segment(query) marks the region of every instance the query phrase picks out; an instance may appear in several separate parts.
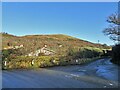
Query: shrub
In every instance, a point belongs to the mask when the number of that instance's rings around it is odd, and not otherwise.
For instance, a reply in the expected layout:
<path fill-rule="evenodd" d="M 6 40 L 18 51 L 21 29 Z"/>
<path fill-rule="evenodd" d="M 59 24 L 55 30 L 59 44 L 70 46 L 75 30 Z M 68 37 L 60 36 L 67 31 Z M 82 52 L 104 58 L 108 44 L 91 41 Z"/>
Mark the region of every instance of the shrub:
<path fill-rule="evenodd" d="M 78 50 L 75 50 L 71 48 L 71 49 L 68 50 L 68 52 L 67 56 L 72 56 L 73 59 L 78 58 L 89 58 L 98 57 L 102 55 L 103 53 L 103 51 L 102 50 L 98 48 L 88 47 L 83 47 Z"/>
<path fill-rule="evenodd" d="M 46 56 L 34 57 L 29 57 L 21 56 L 17 56 L 16 58 L 9 60 L 8 59 L 3 61 L 3 69 L 20 69 L 25 68 L 23 69 L 28 68 L 32 68 L 47 67 L 59 65 L 59 58 L 57 57 Z M 4 61 L 7 61 L 7 66 L 4 65 Z"/>
<path fill-rule="evenodd" d="M 4 58 L 3 63 L 3 69 L 10 69 L 31 68 L 47 67 L 48 67 L 60 65 L 64 65 L 77 64 L 81 64 L 86 63 L 92 61 L 93 58 L 98 57 L 102 54 L 102 50 L 98 48 L 88 47 L 84 48 L 86 47 L 76 48 L 70 47 L 67 52 L 67 54 L 63 56 L 64 55 L 56 56 L 58 55 L 54 56 L 56 55 L 52 56 L 41 56 L 37 57 L 31 56 L 32 57 L 26 56 L 17 56 L 14 54 L 12 54 L 16 52 L 6 51 L 4 51 L 5 56 L 6 55 L 5 57 L 8 57 L 6 58 Z M 4 66 L 4 61 L 7 61 L 7 66 Z M 77 59 L 77 63 L 76 61 Z M 12 55 L 9 55 L 10 54 Z"/>
<path fill-rule="evenodd" d="M 111 59 L 112 62 L 117 64 L 120 65 L 120 44 L 116 45 L 112 48 L 112 61 Z"/>

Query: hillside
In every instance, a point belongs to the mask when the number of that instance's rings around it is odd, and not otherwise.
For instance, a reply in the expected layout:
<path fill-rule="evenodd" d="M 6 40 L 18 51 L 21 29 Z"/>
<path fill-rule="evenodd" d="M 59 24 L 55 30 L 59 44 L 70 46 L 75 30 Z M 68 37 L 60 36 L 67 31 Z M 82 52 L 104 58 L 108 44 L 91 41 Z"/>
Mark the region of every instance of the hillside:
<path fill-rule="evenodd" d="M 66 65 L 83 64 L 94 60 L 101 57 L 104 54 L 102 50 L 112 48 L 110 47 L 105 45 L 97 44 L 86 41 L 73 37 L 65 35 L 60 34 L 48 35 L 32 35 L 20 36 L 16 36 L 4 33 L 2 33 L 2 61 L 3 65 L 2 69 L 11 69 L 16 68 L 14 69 L 23 68 L 31 68 L 38 67 L 36 68 L 42 67 L 46 67 L 60 65 Z"/>
<path fill-rule="evenodd" d="M 3 49 L 8 47 L 11 46 L 16 46 L 23 45 L 24 47 L 20 49 L 22 55 L 23 54 L 27 54 L 33 51 L 35 51 L 40 48 L 41 48 L 45 45 L 47 45 L 48 48 L 52 50 L 53 50 L 58 53 L 58 52 L 61 53 L 59 52 L 65 53 L 67 49 L 71 48 L 78 49 L 82 47 L 94 47 L 104 49 L 102 48 L 106 49 L 104 48 L 111 48 L 105 45 L 97 44 L 86 41 L 73 37 L 65 35 L 60 34 L 48 35 L 32 35 L 20 36 L 16 36 L 8 34 L 2 34 L 2 47 Z"/>

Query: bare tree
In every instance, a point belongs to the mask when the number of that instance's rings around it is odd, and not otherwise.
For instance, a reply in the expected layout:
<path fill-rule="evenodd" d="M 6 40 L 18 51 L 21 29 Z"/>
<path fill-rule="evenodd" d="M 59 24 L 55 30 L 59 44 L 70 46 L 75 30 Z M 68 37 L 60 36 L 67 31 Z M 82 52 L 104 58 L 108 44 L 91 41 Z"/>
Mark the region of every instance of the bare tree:
<path fill-rule="evenodd" d="M 115 13 L 116 14 L 112 14 L 112 15 L 108 17 L 107 22 L 110 24 L 109 27 L 104 29 L 103 32 L 105 35 L 109 36 L 110 39 L 114 41 L 118 41 L 119 43 L 120 39 L 120 19 L 119 14 Z"/>

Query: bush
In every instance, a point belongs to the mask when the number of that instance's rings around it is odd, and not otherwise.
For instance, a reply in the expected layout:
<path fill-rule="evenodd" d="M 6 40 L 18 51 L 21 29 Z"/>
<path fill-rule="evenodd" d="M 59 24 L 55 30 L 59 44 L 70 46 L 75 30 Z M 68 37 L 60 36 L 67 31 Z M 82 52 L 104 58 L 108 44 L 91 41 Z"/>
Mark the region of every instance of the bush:
<path fill-rule="evenodd" d="M 102 50 L 98 48 L 88 47 L 83 47 L 78 50 L 75 50 L 72 48 L 69 49 L 68 52 L 67 56 L 72 56 L 72 59 L 81 58 L 89 58 L 98 57 L 102 55 L 103 53 L 103 51 Z"/>
<path fill-rule="evenodd" d="M 102 50 L 98 48 L 88 47 L 75 48 L 74 46 L 74 48 L 70 47 L 66 53 L 67 53 L 67 54 L 63 56 L 64 55 L 56 56 L 58 55 L 50 56 L 41 56 L 37 57 L 31 56 L 32 57 L 26 56 L 18 56 L 20 55 L 16 56 L 14 53 L 16 52 L 12 52 L 8 50 L 6 51 L 4 51 L 4 56 L 8 58 L 5 58 L 1 61 L 3 61 L 3 69 L 16 69 L 29 68 L 33 68 L 48 67 L 60 65 L 66 65 L 77 64 L 81 64 L 86 63 L 91 61 L 95 58 L 100 56 L 102 54 Z M 7 61 L 7 65 L 5 67 L 4 62 Z"/>
<path fill-rule="evenodd" d="M 117 64 L 120 65 L 120 44 L 116 45 L 112 48 L 112 61 L 111 59 L 112 62 Z"/>
<path fill-rule="evenodd" d="M 3 61 L 3 69 L 21 69 L 32 68 L 47 67 L 59 65 L 59 58 L 57 57 L 46 56 L 34 57 L 29 57 L 21 56 L 17 56 L 16 58 L 9 60 L 7 59 Z M 7 61 L 7 65 L 5 67 L 4 62 Z"/>

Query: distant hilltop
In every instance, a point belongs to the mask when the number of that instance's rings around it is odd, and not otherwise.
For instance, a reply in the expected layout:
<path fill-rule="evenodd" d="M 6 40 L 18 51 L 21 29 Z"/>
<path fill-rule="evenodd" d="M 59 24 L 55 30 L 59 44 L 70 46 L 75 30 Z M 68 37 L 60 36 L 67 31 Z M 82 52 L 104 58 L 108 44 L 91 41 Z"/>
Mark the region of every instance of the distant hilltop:
<path fill-rule="evenodd" d="M 70 36 L 61 34 L 41 35 L 34 35 L 18 36 L 12 35 L 7 33 L 0 33 L 1 34 L 2 34 L 2 49 L 7 49 L 12 48 L 17 49 L 15 48 L 19 49 L 19 53 L 22 55 L 29 55 L 33 53 L 31 52 L 35 52 L 38 51 L 44 47 L 46 44 L 47 46 L 47 50 L 52 51 L 53 51 L 60 54 L 61 53 L 66 53 L 66 49 L 67 51 L 70 48 L 80 49 L 78 48 L 82 47 L 92 47 L 104 49 L 110 49 L 111 47 L 106 45 L 98 44 L 90 42 L 83 40 Z"/>

